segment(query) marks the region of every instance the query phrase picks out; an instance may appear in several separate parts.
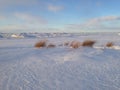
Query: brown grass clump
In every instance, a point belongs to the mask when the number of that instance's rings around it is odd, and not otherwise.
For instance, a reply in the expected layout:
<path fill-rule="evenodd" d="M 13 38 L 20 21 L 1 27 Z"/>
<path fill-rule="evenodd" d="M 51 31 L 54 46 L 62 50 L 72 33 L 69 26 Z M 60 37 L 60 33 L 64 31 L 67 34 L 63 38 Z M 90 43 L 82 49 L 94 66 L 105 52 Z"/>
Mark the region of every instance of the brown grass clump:
<path fill-rule="evenodd" d="M 81 45 L 82 44 L 78 41 L 72 41 L 70 45 L 72 48 L 79 48 Z"/>
<path fill-rule="evenodd" d="M 113 42 L 108 42 L 106 45 L 106 47 L 112 47 L 114 45 Z"/>
<path fill-rule="evenodd" d="M 46 40 L 42 40 L 38 42 L 34 45 L 34 47 L 39 48 L 46 47 Z"/>
<path fill-rule="evenodd" d="M 93 46 L 96 42 L 92 40 L 85 40 L 82 44 L 82 46 L 93 47 Z"/>
<path fill-rule="evenodd" d="M 49 48 L 53 48 L 57 46 L 53 44 L 50 44 L 46 47 Z"/>

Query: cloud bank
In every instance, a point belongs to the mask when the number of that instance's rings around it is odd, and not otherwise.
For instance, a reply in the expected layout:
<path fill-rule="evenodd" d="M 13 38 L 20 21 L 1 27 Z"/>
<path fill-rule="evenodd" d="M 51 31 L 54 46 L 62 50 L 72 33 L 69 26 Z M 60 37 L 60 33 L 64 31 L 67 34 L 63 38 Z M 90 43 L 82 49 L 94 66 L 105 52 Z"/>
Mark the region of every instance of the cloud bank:
<path fill-rule="evenodd" d="M 53 12 L 57 12 L 63 10 L 65 8 L 62 6 L 58 6 L 52 5 L 48 5 L 48 10 Z"/>
<path fill-rule="evenodd" d="M 20 13 L 16 12 L 18 13 L 13 13 L 12 15 L 8 17 L 2 16 L 0 16 L 0 20 L 1 20 L 4 18 L 4 22 L 6 22 L 4 25 L 0 26 L 0 31 L 9 31 L 7 32 L 12 31 L 18 31 L 18 33 L 20 29 L 22 31 L 37 30 L 47 25 L 48 23 L 48 21 L 42 17 L 34 15 L 33 15 L 26 13 Z M 2 21 L 1 21 L 0 21 L 1 24 Z"/>
<path fill-rule="evenodd" d="M 91 19 L 83 23 L 79 24 L 70 24 L 66 27 L 70 29 L 85 30 L 113 30 L 113 31 L 117 29 L 118 30 L 120 30 L 120 26 L 118 25 L 116 25 L 112 22 L 120 22 L 120 16 L 103 16 L 105 17 L 100 17 Z"/>
<path fill-rule="evenodd" d="M 47 24 L 47 20 L 43 19 L 42 17 L 28 14 L 24 13 L 14 13 L 14 16 L 19 20 L 21 20 L 25 22 L 25 23 L 32 24 Z"/>

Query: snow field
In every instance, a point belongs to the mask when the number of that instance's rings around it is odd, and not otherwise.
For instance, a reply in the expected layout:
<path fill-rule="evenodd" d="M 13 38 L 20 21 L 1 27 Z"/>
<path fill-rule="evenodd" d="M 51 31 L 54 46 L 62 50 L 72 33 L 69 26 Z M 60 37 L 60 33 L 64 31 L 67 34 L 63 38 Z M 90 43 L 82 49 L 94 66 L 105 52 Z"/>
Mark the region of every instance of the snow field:
<path fill-rule="evenodd" d="M 0 90 L 120 90 L 120 59 L 120 51 L 119 49 L 115 50 L 115 49 L 104 48 L 100 45 L 104 44 L 106 41 L 110 41 L 110 36 L 106 36 L 102 38 L 98 38 L 101 36 L 91 36 L 90 40 L 96 37 L 96 40 L 101 41 L 92 48 L 86 47 L 81 47 L 77 49 L 73 49 L 68 47 L 59 47 L 59 46 L 55 48 L 44 48 L 38 49 L 34 48 L 34 44 L 39 40 L 37 39 L 4 39 L 0 40 Z M 71 37 L 53 38 L 49 38 L 50 42 L 52 42 L 58 45 L 62 42 L 72 40 L 78 40 L 83 41 L 82 37 Z M 114 37 L 115 42 L 119 44 L 120 39 L 115 39 Z M 89 37 L 87 36 L 83 38 L 87 39 Z M 103 38 L 108 37 L 105 39 Z"/>

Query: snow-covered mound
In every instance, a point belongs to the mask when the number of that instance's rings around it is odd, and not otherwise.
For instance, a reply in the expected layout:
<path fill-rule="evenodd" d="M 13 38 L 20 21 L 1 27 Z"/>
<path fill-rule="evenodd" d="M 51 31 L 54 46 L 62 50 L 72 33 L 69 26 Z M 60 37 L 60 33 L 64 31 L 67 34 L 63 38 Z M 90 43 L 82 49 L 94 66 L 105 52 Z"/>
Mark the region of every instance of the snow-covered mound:
<path fill-rule="evenodd" d="M 110 41 L 110 37 L 112 36 L 106 36 L 102 37 L 98 35 L 92 36 L 86 35 L 88 36 L 77 36 L 79 35 L 72 37 L 66 37 L 48 38 L 49 41 L 54 43 L 59 44 L 64 41 L 70 41 L 75 39 L 79 40 L 83 40 L 87 38 L 95 39 L 100 41 L 100 43 L 96 44 L 93 48 L 87 47 L 81 47 L 77 49 L 70 48 L 65 46 L 64 47 L 58 46 L 54 48 L 42 48 L 38 49 L 34 48 L 34 44 L 40 39 L 31 39 L 33 38 L 27 39 L 1 39 L 0 42 L 0 90 L 120 90 L 120 52 L 119 48 L 118 50 L 108 48 L 104 48 L 100 45 L 107 41 Z M 113 39 L 119 46 L 120 39 L 115 37 L 114 35 Z"/>
<path fill-rule="evenodd" d="M 0 33 L 0 37 L 3 36 L 3 38 L 15 38 L 19 39 L 24 38 L 45 38 L 48 37 L 46 38 L 51 37 L 62 37 L 60 36 L 68 37 L 73 35 L 69 33 Z M 75 35 L 80 35 L 81 33 L 77 34 Z"/>
<path fill-rule="evenodd" d="M 92 33 L 87 32 L 75 33 L 40 33 L 34 32 L 36 33 L 0 33 L 0 37 L 1 36 L 4 38 L 11 38 L 12 34 L 14 38 L 15 37 L 30 38 L 47 38 L 62 37 L 70 37 L 75 38 L 76 36 L 80 36 L 84 38 L 85 37 L 91 37 L 98 36 L 96 37 L 100 36 L 99 37 L 103 36 L 107 37 L 111 36 L 112 37 L 119 37 L 119 34 L 116 32 L 111 33 L 113 32 L 111 32 L 107 33 L 109 32 L 105 32 L 99 33 L 100 32 Z"/>

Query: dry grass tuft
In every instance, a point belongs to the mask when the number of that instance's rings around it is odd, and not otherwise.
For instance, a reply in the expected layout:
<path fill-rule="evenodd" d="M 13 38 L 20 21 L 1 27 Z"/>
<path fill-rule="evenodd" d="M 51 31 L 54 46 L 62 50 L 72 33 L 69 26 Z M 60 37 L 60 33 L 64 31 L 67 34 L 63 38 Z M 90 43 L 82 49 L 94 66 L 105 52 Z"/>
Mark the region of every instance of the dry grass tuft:
<path fill-rule="evenodd" d="M 85 40 L 82 44 L 82 46 L 93 47 L 93 46 L 96 42 L 97 41 L 89 40 Z"/>
<path fill-rule="evenodd" d="M 50 44 L 46 47 L 49 48 L 53 48 L 57 46 L 53 44 Z"/>
<path fill-rule="evenodd" d="M 106 45 L 106 47 L 111 47 L 115 44 L 112 42 L 108 42 Z"/>
<path fill-rule="evenodd" d="M 80 47 L 81 45 L 82 44 L 78 41 L 72 41 L 70 45 L 72 48 L 76 48 L 75 49 Z"/>
<path fill-rule="evenodd" d="M 46 47 L 46 40 L 42 40 L 38 42 L 34 45 L 34 47 L 39 48 Z"/>

